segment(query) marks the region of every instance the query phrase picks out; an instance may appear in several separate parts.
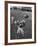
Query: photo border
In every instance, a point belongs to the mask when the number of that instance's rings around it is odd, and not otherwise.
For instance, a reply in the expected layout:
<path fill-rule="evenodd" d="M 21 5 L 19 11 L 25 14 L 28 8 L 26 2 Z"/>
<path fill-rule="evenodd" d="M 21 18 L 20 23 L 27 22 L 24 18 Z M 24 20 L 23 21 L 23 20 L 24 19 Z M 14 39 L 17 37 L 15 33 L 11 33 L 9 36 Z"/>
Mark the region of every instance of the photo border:
<path fill-rule="evenodd" d="M 14 1 L 16 2 L 10 1 L 5 1 L 5 45 L 9 45 L 16 44 L 26 44 L 31 43 L 36 43 L 36 3 L 28 2 L 18 2 Z M 27 4 L 34 5 L 34 12 L 35 10 L 34 15 L 35 18 L 34 19 L 34 25 L 35 23 L 34 28 L 34 42 L 33 41 L 31 42 L 24 42 L 12 43 L 8 43 L 8 3 L 19 4 Z"/>

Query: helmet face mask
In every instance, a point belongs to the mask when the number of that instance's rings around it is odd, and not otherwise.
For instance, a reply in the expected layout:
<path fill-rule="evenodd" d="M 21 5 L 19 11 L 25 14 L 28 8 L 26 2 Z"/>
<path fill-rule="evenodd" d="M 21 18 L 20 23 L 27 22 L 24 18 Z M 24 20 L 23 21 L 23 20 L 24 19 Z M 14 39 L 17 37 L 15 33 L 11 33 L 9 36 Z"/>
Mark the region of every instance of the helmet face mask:
<path fill-rule="evenodd" d="M 20 28 L 24 27 L 25 25 L 25 23 L 23 22 L 21 23 L 20 24 Z"/>

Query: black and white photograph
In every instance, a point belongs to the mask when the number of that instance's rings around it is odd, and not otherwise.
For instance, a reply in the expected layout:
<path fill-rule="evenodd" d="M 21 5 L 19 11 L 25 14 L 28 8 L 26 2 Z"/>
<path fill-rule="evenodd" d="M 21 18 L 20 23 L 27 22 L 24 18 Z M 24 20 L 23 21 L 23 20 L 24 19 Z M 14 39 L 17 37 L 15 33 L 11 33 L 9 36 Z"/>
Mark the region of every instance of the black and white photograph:
<path fill-rule="evenodd" d="M 32 36 L 32 7 L 19 7 L 13 6 L 15 7 L 11 7 L 10 10 L 10 39 L 26 39 L 30 38 L 31 40 Z"/>
<path fill-rule="evenodd" d="M 5 8 L 6 12 L 5 10 L 5 26 L 6 24 L 5 28 L 6 32 L 5 30 L 5 43 L 8 44 L 17 44 L 30 43 L 35 43 L 36 41 L 36 17 L 35 19 L 36 15 L 36 4 L 34 3 L 21 2 L 6 2 L 5 6 L 6 4 Z"/>

